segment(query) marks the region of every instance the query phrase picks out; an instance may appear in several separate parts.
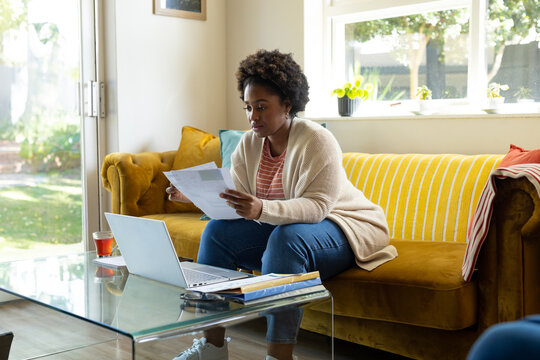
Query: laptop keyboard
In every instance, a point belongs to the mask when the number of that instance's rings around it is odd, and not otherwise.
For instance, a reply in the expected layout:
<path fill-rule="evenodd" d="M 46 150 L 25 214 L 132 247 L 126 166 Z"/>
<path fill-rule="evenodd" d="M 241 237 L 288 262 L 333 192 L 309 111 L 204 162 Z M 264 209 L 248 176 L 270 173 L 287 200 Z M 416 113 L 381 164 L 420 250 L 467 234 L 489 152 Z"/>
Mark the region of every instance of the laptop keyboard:
<path fill-rule="evenodd" d="M 198 271 L 185 268 L 183 268 L 183 272 L 188 284 L 193 285 L 198 285 L 213 281 L 214 280 L 226 280 L 221 276 L 215 275 Z"/>

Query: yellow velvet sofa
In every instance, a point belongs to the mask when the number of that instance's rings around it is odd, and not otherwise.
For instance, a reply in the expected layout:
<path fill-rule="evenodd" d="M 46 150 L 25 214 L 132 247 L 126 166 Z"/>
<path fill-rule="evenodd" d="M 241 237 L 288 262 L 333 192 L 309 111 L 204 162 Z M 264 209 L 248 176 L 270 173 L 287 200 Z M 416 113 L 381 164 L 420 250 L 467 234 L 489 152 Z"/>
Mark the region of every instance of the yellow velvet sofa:
<path fill-rule="evenodd" d="M 430 155 L 414 154 L 380 154 L 346 153 L 343 157 L 343 165 L 352 183 L 364 192 L 368 198 L 382 206 L 387 215 L 392 241 L 399 254 L 397 258 L 369 272 L 354 267 L 324 282 L 334 297 L 335 323 L 335 337 L 417 359 L 464 359 L 473 342 L 486 328 L 495 323 L 517 319 L 525 314 L 540 313 L 540 200 L 534 187 L 525 178 L 514 180 L 497 180 L 497 192 L 491 224 L 472 281 L 464 282 L 461 269 L 466 246 L 467 223 L 473 214 L 481 192 L 492 169 L 496 167 L 503 155 L 480 155 L 470 156 L 447 154 Z M 196 258 L 201 234 L 207 222 L 200 219 L 201 213 L 195 208 L 176 208 L 167 200 L 165 189 L 168 184 L 162 172 L 169 170 L 178 159 L 176 150 L 162 153 L 112 153 L 105 158 L 101 172 L 104 187 L 112 192 L 112 212 L 165 220 L 179 255 Z M 329 335 L 329 303 L 306 309 L 302 325 L 304 329 Z"/>

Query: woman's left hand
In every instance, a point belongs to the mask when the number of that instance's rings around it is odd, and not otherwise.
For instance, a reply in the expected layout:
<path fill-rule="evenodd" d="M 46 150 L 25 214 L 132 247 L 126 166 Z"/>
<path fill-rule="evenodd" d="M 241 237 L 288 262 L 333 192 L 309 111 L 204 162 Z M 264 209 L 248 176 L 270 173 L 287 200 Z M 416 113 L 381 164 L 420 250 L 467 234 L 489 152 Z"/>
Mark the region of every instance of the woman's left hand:
<path fill-rule="evenodd" d="M 220 197 L 227 201 L 227 205 L 235 209 L 237 214 L 248 220 L 256 220 L 260 217 L 262 210 L 262 202 L 263 201 L 252 195 L 234 190 L 228 189 L 225 192 L 220 194 Z"/>

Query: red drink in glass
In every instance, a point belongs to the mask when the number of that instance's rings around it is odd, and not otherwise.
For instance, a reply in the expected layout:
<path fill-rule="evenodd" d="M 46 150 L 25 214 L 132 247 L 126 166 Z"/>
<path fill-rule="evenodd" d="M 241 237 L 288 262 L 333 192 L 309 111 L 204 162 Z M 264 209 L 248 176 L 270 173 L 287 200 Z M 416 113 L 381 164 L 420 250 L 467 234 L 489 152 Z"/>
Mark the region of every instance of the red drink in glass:
<path fill-rule="evenodd" d="M 93 232 L 94 243 L 95 241 L 97 255 L 101 257 L 105 256 L 109 256 L 111 254 L 113 245 L 114 239 L 112 232 L 108 231 L 103 231 L 99 232 Z"/>
<path fill-rule="evenodd" d="M 98 278 L 108 278 L 114 276 L 115 272 L 113 269 L 112 269 L 99 266 L 96 269 L 95 276 Z"/>

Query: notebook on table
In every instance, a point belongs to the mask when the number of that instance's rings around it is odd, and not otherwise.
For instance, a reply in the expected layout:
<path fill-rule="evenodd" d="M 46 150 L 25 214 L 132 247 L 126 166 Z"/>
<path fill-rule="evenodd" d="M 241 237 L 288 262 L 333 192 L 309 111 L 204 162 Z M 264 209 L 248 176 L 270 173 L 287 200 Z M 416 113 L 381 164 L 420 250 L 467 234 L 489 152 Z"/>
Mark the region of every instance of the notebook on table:
<path fill-rule="evenodd" d="M 125 262 L 129 272 L 151 279 L 193 290 L 198 286 L 228 281 L 248 277 L 248 274 L 232 270 L 206 265 L 189 262 L 180 262 L 177 255 L 168 231 L 164 221 L 110 213 L 105 213 L 106 217 Z"/>

